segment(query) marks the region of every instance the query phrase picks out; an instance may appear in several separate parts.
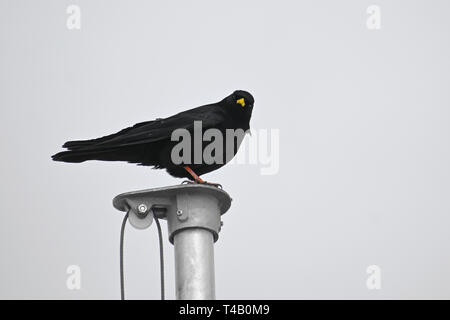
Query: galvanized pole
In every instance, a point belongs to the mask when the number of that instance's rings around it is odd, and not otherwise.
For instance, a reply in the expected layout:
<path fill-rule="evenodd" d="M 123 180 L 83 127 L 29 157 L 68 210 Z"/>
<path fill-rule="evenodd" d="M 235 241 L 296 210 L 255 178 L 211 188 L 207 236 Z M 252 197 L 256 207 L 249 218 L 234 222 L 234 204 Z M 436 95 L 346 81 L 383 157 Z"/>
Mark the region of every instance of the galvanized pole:
<path fill-rule="evenodd" d="M 215 283 L 214 260 L 214 242 L 212 233 L 207 230 L 199 228 L 193 228 L 184 230 L 176 235 L 174 239 L 175 255 L 175 268 L 176 298 L 179 300 L 210 300 L 215 299 Z"/>
<path fill-rule="evenodd" d="M 138 229 L 147 228 L 152 223 L 153 215 L 167 220 L 169 237 L 169 241 L 174 244 L 175 260 L 175 272 L 176 298 L 180 300 L 215 299 L 214 244 L 217 240 L 221 227 L 221 215 L 227 211 L 231 204 L 231 199 L 225 191 L 212 186 L 196 184 L 185 184 L 176 186 L 125 193 L 114 198 L 113 203 L 117 209 L 128 212 L 130 223 Z"/>

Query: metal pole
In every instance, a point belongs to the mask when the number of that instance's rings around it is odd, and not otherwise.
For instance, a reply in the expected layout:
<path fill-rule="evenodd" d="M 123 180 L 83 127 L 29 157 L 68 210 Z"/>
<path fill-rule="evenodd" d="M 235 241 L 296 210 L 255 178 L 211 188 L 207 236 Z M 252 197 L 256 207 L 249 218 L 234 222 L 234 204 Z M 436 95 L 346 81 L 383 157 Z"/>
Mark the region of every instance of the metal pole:
<path fill-rule="evenodd" d="M 180 300 L 193 299 L 215 299 L 214 252 L 214 244 L 217 239 L 222 226 L 221 217 L 229 208 L 231 204 L 231 199 L 225 191 L 212 186 L 196 184 L 184 184 L 175 186 L 131 192 L 119 195 L 113 199 L 113 205 L 119 210 L 128 212 L 130 224 L 139 229 L 144 229 L 150 226 L 153 220 L 153 215 L 167 220 L 169 240 L 174 245 L 175 259 L 175 272 L 176 298 Z"/>
<path fill-rule="evenodd" d="M 174 239 L 175 257 L 175 270 L 176 296 L 177 300 L 211 300 L 215 298 L 214 249 L 214 242 L 213 235 L 209 230 L 198 228 L 187 229 L 177 234 Z"/>

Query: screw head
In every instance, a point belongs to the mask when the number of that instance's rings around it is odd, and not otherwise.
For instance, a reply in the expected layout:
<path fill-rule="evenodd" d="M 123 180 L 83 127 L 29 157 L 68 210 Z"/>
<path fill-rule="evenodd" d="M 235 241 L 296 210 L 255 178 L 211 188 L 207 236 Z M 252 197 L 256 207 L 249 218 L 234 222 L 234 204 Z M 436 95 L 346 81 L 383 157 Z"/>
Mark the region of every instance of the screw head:
<path fill-rule="evenodd" d="M 184 213 L 183 212 L 181 209 L 178 209 L 176 213 L 178 215 L 176 216 L 180 216 Z"/>
<path fill-rule="evenodd" d="M 146 205 L 144 204 L 140 204 L 138 207 L 138 209 L 139 213 L 143 214 L 147 212 L 148 209 Z"/>

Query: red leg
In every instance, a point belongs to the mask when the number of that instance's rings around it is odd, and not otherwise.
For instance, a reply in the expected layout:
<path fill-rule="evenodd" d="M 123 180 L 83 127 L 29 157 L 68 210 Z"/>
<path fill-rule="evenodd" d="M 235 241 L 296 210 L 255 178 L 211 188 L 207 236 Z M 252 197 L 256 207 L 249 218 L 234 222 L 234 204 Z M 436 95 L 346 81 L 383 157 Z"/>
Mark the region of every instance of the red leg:
<path fill-rule="evenodd" d="M 205 181 L 200 178 L 189 166 L 185 166 L 184 169 L 192 176 L 195 181 L 196 182 L 201 183 L 205 183 Z"/>
<path fill-rule="evenodd" d="M 222 188 L 222 186 L 221 185 L 217 183 L 213 183 L 207 182 L 201 179 L 189 166 L 185 166 L 184 168 L 193 178 L 196 184 L 197 183 L 198 183 L 210 185 L 220 188 Z"/>

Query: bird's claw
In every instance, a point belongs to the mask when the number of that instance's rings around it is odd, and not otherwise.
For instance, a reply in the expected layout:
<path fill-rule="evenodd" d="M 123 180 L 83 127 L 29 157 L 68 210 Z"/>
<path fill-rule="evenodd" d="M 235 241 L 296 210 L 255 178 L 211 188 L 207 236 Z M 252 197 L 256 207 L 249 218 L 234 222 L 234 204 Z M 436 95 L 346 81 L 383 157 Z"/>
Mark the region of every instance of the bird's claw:
<path fill-rule="evenodd" d="M 213 186 L 220 189 L 223 189 L 222 185 L 218 183 L 214 183 L 203 181 L 205 182 L 200 182 L 200 184 L 204 184 Z"/>
<path fill-rule="evenodd" d="M 213 183 L 205 181 L 197 181 L 185 180 L 180 184 L 201 184 L 213 186 L 220 189 L 223 189 L 222 185 L 218 183 Z"/>

